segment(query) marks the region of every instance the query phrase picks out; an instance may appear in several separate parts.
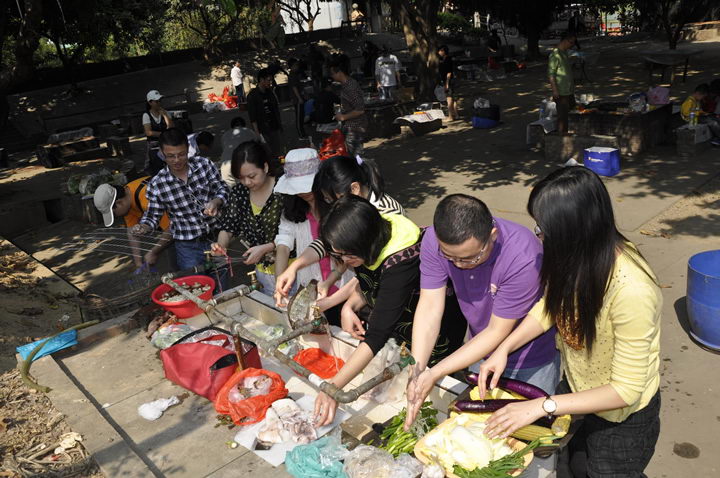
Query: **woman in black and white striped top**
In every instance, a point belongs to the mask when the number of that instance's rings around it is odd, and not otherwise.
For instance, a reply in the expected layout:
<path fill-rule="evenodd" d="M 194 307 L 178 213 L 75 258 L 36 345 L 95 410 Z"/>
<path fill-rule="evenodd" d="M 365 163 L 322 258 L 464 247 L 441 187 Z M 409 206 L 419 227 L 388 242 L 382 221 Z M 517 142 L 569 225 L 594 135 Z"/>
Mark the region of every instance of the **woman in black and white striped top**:
<path fill-rule="evenodd" d="M 351 194 L 365 198 L 383 214 L 395 214 L 406 215 L 404 208 L 394 198 L 384 193 L 384 182 L 380 174 L 377 164 L 371 159 L 355 159 L 348 157 L 338 156 L 323 161 L 315 177 L 313 191 L 320 206 L 321 216 L 335 200 L 347 194 Z M 290 267 L 277 277 L 276 289 L 286 296 L 292 286 L 298 270 L 314 264 L 327 254 L 321 241 L 317 240 L 312 242 Z"/>

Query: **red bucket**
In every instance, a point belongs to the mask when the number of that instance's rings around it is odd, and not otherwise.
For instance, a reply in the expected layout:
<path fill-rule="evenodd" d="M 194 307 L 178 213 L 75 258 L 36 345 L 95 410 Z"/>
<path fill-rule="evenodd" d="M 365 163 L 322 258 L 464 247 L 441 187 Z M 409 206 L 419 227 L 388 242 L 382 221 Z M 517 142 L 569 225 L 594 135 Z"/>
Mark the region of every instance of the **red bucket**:
<path fill-rule="evenodd" d="M 191 300 L 186 300 L 171 302 L 161 301 L 160 298 L 165 293 L 174 289 L 166 284 L 162 284 L 152 291 L 151 297 L 154 302 L 173 314 L 178 318 L 189 318 L 201 314 L 202 310 Z M 174 281 L 181 285 L 199 283 L 203 285 L 209 285 L 210 289 L 199 296 L 199 298 L 206 301 L 212 298 L 215 285 L 214 279 L 208 276 L 202 275 L 193 275 L 175 279 Z"/>

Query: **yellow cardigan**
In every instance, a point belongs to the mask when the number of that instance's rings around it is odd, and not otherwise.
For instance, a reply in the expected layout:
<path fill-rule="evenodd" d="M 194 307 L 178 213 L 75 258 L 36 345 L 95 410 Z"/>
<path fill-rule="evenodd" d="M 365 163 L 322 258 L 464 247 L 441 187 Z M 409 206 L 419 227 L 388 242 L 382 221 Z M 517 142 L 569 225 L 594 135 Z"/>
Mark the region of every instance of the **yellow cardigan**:
<path fill-rule="evenodd" d="M 578 392 L 610 384 L 628 405 L 622 408 L 596 413 L 601 417 L 612 422 L 622 422 L 631 414 L 646 407 L 659 388 L 659 358 L 660 320 L 663 298 L 649 267 L 641 257 L 633 252 L 633 245 L 627 245 L 625 251 L 618 256 L 608 287 L 602 308 L 596 321 L 596 338 L 589 356 L 586 348 L 575 350 L 566 344 L 559 333 L 556 337 L 556 343 L 561 354 L 564 371 L 571 389 Z M 540 300 L 528 314 L 540 323 L 544 330 L 551 328 L 555 321 L 545 313 L 544 299 Z"/>

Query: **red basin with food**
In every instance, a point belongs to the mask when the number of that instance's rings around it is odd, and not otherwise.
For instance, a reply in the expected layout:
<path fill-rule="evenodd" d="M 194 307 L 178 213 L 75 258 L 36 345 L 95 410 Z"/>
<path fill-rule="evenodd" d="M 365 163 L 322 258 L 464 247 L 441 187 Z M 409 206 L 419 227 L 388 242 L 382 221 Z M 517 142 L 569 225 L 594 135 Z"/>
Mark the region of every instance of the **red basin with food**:
<path fill-rule="evenodd" d="M 162 284 L 152 291 L 151 297 L 154 302 L 173 314 L 178 318 L 190 318 L 203 312 L 195 303 L 190 300 L 186 299 L 167 284 Z M 212 298 L 215 285 L 215 281 L 211 277 L 203 275 L 193 275 L 174 279 L 177 284 L 186 286 L 186 288 L 203 300 L 208 300 Z"/>

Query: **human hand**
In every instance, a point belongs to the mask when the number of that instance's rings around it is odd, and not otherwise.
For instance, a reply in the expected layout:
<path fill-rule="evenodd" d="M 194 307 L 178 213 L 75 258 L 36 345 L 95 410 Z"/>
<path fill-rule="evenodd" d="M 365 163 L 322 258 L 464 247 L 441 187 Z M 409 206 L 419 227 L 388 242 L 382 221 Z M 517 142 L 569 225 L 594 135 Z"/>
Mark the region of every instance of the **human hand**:
<path fill-rule="evenodd" d="M 342 329 L 353 337 L 359 340 L 364 340 L 365 330 L 359 317 L 347 304 L 341 309 L 341 323 Z"/>
<path fill-rule="evenodd" d="M 493 354 L 484 361 L 480 366 L 478 382 L 478 389 L 481 399 L 484 399 L 487 391 L 487 380 L 490 375 L 493 375 L 488 389 L 494 389 L 496 386 L 507 365 L 507 353 L 497 349 Z"/>
<path fill-rule="evenodd" d="M 335 114 L 334 119 L 337 121 L 341 121 L 339 122 L 345 121 L 345 115 L 342 114 L 342 113 L 339 113 Z"/>
<path fill-rule="evenodd" d="M 486 423 L 485 434 L 491 438 L 506 438 L 519 429 L 533 423 L 540 418 L 546 415 L 542 407 L 544 398 L 529 400 L 525 400 L 509 404 L 493 413 Z"/>
<path fill-rule="evenodd" d="M 276 279 L 276 292 L 280 292 L 283 297 L 287 297 L 294 283 L 296 278 L 296 274 L 293 268 L 289 267 L 279 275 Z"/>
<path fill-rule="evenodd" d="M 315 304 L 319 309 L 322 312 L 326 311 L 327 309 L 331 308 L 330 301 L 327 297 L 326 298 L 318 299 Z"/>
<path fill-rule="evenodd" d="M 208 216 L 213 217 L 217 216 L 219 212 L 219 208 L 221 201 L 217 198 L 210 201 L 206 204 L 202 213 Z"/>
<path fill-rule="evenodd" d="M 409 381 L 407 389 L 407 412 L 404 426 L 404 430 L 408 431 L 415 420 L 419 411 L 434 385 L 436 381 L 431 369 L 425 369 Z"/>
<path fill-rule="evenodd" d="M 276 306 L 282 308 L 287 307 L 288 303 L 288 301 L 287 297 L 283 295 L 276 285 L 276 287 L 273 296 L 276 302 Z"/>
<path fill-rule="evenodd" d="M 319 282 L 317 286 L 317 299 L 319 300 L 327 297 L 328 295 L 329 290 L 335 282 L 328 282 L 328 280 L 324 280 L 324 281 Z"/>
<path fill-rule="evenodd" d="M 213 255 L 216 256 L 223 256 L 227 255 L 227 252 L 225 248 L 217 242 L 215 242 L 211 244 L 210 249 Z"/>
<path fill-rule="evenodd" d="M 258 245 L 250 248 L 243 253 L 243 257 L 245 258 L 244 263 L 247 265 L 253 265 L 258 263 L 264 257 L 267 252 L 264 245 Z"/>
<path fill-rule="evenodd" d="M 324 392 L 320 392 L 316 398 L 314 410 L 314 423 L 316 427 L 319 427 L 331 424 L 334 420 L 337 407 L 337 402 Z"/>
<path fill-rule="evenodd" d="M 142 223 L 138 223 L 131 229 L 131 233 L 135 235 L 140 235 L 149 234 L 152 230 L 150 226 L 147 225 Z"/>

